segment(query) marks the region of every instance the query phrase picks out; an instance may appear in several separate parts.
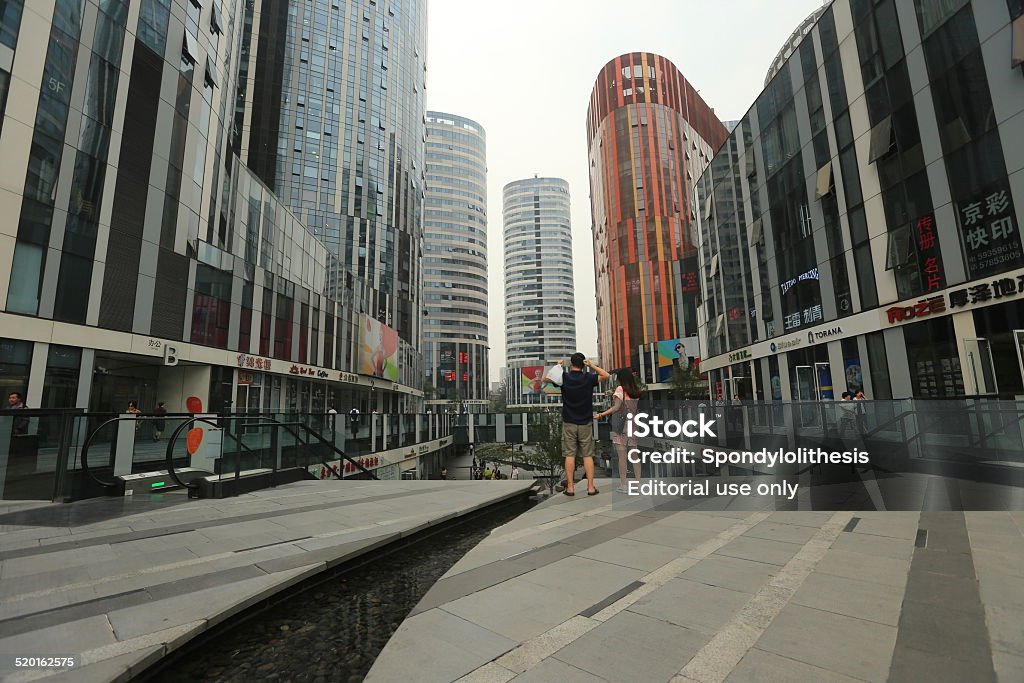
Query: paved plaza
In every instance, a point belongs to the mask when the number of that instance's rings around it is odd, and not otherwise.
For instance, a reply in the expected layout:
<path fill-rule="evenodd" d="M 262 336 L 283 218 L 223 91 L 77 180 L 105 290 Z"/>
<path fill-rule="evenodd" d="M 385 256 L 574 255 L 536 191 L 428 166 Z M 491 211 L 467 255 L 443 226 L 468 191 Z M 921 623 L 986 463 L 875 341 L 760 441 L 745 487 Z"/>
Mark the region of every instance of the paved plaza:
<path fill-rule="evenodd" d="M 555 497 L 493 532 L 437 582 L 391 638 L 366 680 L 460 681 L 464 683 L 517 681 L 646 682 L 907 681 L 1024 681 L 1024 512 L 905 512 L 629 511 L 612 504 L 612 482 L 604 482 L 600 496 Z"/>
<path fill-rule="evenodd" d="M 49 680 L 90 681 L 126 680 L 197 635 L 259 601 L 320 572 L 426 528 L 525 492 L 533 481 L 474 482 L 412 481 L 309 481 L 222 500 L 189 500 L 182 494 L 95 499 L 67 505 L 6 503 L 0 506 L 0 656 L 76 656 L 84 666 L 53 675 L 43 671 L 0 670 L 0 681 L 28 681 L 49 676 Z"/>

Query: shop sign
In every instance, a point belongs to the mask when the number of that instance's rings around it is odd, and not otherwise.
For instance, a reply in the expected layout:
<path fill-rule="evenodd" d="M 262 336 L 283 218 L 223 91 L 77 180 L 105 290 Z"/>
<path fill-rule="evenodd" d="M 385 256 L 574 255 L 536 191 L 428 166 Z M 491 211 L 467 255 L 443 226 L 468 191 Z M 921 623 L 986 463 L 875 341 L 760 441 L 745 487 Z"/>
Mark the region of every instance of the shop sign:
<path fill-rule="evenodd" d="M 257 357 L 246 354 L 238 354 L 237 359 L 238 368 L 244 368 L 270 371 L 272 368 L 272 361 L 261 357 Z"/>
<path fill-rule="evenodd" d="M 1019 275 L 1016 279 L 1009 277 L 998 278 L 988 283 L 982 283 L 949 291 L 949 309 L 969 307 L 978 304 L 984 304 L 995 300 L 1017 296 L 1019 294 L 1024 294 L 1024 275 Z"/>
<path fill-rule="evenodd" d="M 913 319 L 926 317 L 933 314 L 945 312 L 947 307 L 944 296 L 937 296 L 922 300 L 910 306 L 894 306 L 887 309 L 886 313 L 889 324 L 893 324 Z"/>
<path fill-rule="evenodd" d="M 950 290 L 940 295 L 923 299 L 911 304 L 893 306 L 885 310 L 887 324 L 893 325 L 959 309 L 968 309 L 1024 295 L 1024 275 L 1017 275 L 1013 277 L 1001 277 L 990 281 L 966 286 Z"/>
<path fill-rule="evenodd" d="M 969 274 L 971 278 L 984 277 L 1019 265 L 1024 257 L 1010 199 L 1008 188 L 1004 186 L 995 188 L 974 201 L 958 205 L 958 215 Z"/>
<path fill-rule="evenodd" d="M 359 376 L 353 373 L 339 372 L 339 380 L 343 382 L 352 383 L 359 383 Z"/>
<path fill-rule="evenodd" d="M 938 247 L 933 214 L 928 214 L 919 219 L 916 226 L 916 236 L 920 268 L 921 280 L 927 292 L 942 290 L 944 283 L 940 253 Z"/>
<path fill-rule="evenodd" d="M 825 340 L 833 337 L 842 335 L 843 331 L 841 327 L 836 327 L 818 331 L 814 331 L 808 332 L 808 343 L 813 344 L 817 341 Z"/>
<path fill-rule="evenodd" d="M 744 360 L 749 359 L 752 357 L 749 350 L 744 349 L 740 351 L 734 352 L 729 354 L 729 362 L 735 362 Z"/>
<path fill-rule="evenodd" d="M 823 320 L 823 311 L 822 306 L 818 304 L 788 315 L 784 317 L 784 331 L 795 329 L 805 325 L 814 323 Z"/>
<path fill-rule="evenodd" d="M 806 272 L 788 280 L 780 285 L 783 296 L 794 286 L 799 282 L 807 280 L 819 280 L 818 268 L 816 267 Z"/>
<path fill-rule="evenodd" d="M 244 371 L 238 371 L 238 385 L 251 385 L 253 382 L 254 376 L 252 372 Z"/>
<path fill-rule="evenodd" d="M 772 353 L 781 352 L 799 346 L 803 342 L 801 338 L 797 337 L 792 339 L 773 342 L 770 345 L 770 349 Z"/>
<path fill-rule="evenodd" d="M 330 375 L 327 371 L 321 370 L 317 370 L 316 368 L 307 366 L 301 366 L 293 364 L 289 370 L 289 374 L 322 378 L 326 378 Z"/>
<path fill-rule="evenodd" d="M 365 469 L 374 469 L 380 465 L 380 460 L 379 456 L 374 456 L 370 457 L 362 457 L 355 460 Z M 358 467 L 353 462 L 346 460 L 343 466 L 344 473 L 347 474 L 360 471 Z"/>

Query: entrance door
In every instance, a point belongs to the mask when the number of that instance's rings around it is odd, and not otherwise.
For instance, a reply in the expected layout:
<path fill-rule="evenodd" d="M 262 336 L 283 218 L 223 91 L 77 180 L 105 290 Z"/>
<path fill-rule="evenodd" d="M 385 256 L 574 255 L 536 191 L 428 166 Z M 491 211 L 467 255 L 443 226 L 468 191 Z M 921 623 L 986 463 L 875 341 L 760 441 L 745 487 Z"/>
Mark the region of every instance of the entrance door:
<path fill-rule="evenodd" d="M 1013 330 L 1013 336 L 1022 378 L 1024 378 L 1024 330 Z"/>
<path fill-rule="evenodd" d="M 826 362 L 816 362 L 814 365 L 814 374 L 816 385 L 816 399 L 821 400 L 829 400 L 834 399 L 834 390 L 831 375 L 830 365 Z"/>
<path fill-rule="evenodd" d="M 817 424 L 817 411 L 815 406 L 810 404 L 819 399 L 818 384 L 815 374 L 815 368 L 808 365 L 796 366 L 796 381 L 797 399 L 800 403 L 799 409 L 800 421 L 801 426 L 813 426 Z"/>
<path fill-rule="evenodd" d="M 997 394 L 998 390 L 991 350 L 991 344 L 987 338 L 964 339 L 965 349 L 968 367 L 968 380 L 975 395 Z M 1015 330 L 1015 340 L 1018 334 Z"/>

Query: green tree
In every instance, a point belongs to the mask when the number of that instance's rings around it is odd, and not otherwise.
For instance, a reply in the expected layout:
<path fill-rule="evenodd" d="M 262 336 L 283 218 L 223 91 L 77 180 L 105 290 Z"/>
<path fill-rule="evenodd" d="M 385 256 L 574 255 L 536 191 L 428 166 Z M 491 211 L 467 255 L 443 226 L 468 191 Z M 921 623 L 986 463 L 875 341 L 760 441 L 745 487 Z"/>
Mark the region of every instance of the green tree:
<path fill-rule="evenodd" d="M 507 395 L 506 391 L 507 387 L 507 380 L 503 379 L 498 390 L 491 393 L 489 397 L 490 403 L 490 411 L 496 413 L 502 413 L 507 412 Z"/>
<path fill-rule="evenodd" d="M 532 447 L 523 450 L 515 460 L 533 471 L 545 473 L 549 478 L 549 485 L 553 490 L 555 482 L 559 480 L 564 473 L 564 459 L 561 444 L 562 421 L 560 412 L 533 413 L 539 415 L 539 420 L 530 420 L 528 431 L 529 440 Z"/>
<path fill-rule="evenodd" d="M 709 398 L 709 390 L 706 376 L 702 375 L 693 365 L 684 370 L 676 369 L 672 373 L 670 394 L 673 399 L 682 400 L 697 400 Z"/>

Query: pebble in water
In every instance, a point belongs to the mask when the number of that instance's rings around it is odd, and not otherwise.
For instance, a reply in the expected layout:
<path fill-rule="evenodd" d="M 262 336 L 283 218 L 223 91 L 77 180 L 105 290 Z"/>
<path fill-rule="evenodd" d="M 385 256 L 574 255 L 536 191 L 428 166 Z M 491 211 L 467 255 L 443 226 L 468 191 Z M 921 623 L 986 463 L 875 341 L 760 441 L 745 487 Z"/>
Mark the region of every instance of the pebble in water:
<path fill-rule="evenodd" d="M 355 683 L 363 679 L 391 635 L 432 585 L 493 529 L 515 518 L 530 507 L 529 503 L 504 507 L 429 537 L 288 600 L 207 643 L 164 669 L 153 680 L 162 683 L 195 680 L 249 683 L 253 680 L 314 681 Z"/>

